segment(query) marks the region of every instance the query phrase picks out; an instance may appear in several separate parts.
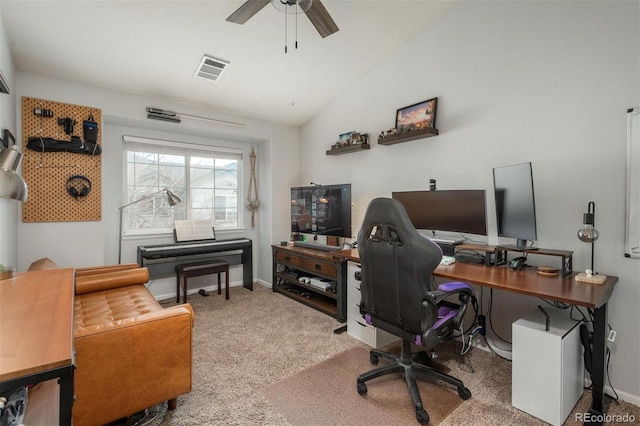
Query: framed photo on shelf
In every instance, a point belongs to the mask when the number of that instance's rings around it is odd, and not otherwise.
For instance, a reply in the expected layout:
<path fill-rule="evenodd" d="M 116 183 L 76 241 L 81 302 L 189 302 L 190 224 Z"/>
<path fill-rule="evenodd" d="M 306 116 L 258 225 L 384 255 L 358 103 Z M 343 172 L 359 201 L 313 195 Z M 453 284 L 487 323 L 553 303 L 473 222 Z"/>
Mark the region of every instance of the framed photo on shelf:
<path fill-rule="evenodd" d="M 435 128 L 436 123 L 437 101 L 438 97 L 398 109 L 396 113 L 396 123 L 395 127 L 399 133 L 424 128 Z"/>
<path fill-rule="evenodd" d="M 346 146 L 350 145 L 352 136 L 355 132 L 356 131 L 350 131 L 352 132 L 347 132 L 339 135 L 339 137 L 338 142 L 339 146 Z"/>

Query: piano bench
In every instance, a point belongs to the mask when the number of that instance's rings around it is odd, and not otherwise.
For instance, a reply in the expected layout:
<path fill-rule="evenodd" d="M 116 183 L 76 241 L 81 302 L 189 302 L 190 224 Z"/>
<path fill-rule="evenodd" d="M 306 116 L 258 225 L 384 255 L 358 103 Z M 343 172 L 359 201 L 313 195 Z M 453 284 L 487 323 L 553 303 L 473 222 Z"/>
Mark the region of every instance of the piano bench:
<path fill-rule="evenodd" d="M 212 260 L 214 259 L 196 262 L 179 264 L 175 267 L 177 275 L 176 300 L 180 304 L 180 293 L 181 285 L 182 283 L 183 295 L 183 303 L 187 303 L 187 292 L 188 286 L 187 284 L 188 278 L 213 274 L 217 274 L 218 284 L 218 294 L 221 294 L 221 273 L 225 272 L 225 299 L 229 300 L 229 262 L 222 260 Z"/>

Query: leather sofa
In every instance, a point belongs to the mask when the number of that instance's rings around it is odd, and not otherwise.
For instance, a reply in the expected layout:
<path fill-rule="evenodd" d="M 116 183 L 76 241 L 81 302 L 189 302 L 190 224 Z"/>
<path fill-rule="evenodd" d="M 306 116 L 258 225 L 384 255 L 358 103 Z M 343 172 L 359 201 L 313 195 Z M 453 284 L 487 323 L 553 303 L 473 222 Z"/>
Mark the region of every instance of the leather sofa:
<path fill-rule="evenodd" d="M 163 308 L 144 285 L 149 279 L 148 270 L 135 264 L 76 269 L 76 282 L 74 306 L 74 345 L 76 353 L 76 367 L 74 381 L 75 401 L 73 407 L 73 425 L 100 425 L 122 418 L 168 400 L 168 409 L 175 409 L 178 396 L 190 392 L 192 384 L 192 332 L 194 316 L 191 306 L 186 304 Z"/>

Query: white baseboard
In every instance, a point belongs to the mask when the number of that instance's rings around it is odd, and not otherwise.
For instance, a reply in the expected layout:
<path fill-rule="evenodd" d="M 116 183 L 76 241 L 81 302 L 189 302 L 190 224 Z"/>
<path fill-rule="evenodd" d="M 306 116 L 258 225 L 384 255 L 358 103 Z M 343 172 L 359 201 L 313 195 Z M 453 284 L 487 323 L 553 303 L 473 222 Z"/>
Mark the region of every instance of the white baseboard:
<path fill-rule="evenodd" d="M 208 292 L 217 292 L 217 284 L 213 284 L 207 286 L 190 289 L 187 292 L 188 295 L 196 294 L 201 288 Z M 154 296 L 156 300 L 163 300 L 177 297 L 174 291 L 170 293 L 155 295 Z M 236 281 L 228 283 L 230 288 L 243 285 L 243 281 Z M 224 291 L 224 282 L 222 286 L 222 291 Z"/>
<path fill-rule="evenodd" d="M 270 289 L 272 288 L 272 284 L 263 280 L 259 279 L 254 279 L 254 282 L 259 284 Z"/>
<path fill-rule="evenodd" d="M 633 395 L 623 391 L 615 390 L 615 394 L 611 387 L 607 383 L 604 389 L 606 394 L 614 397 L 616 392 L 619 399 L 637 406 L 640 406 L 640 396 Z M 592 383 L 586 372 L 585 373 L 585 387 L 590 387 Z"/>

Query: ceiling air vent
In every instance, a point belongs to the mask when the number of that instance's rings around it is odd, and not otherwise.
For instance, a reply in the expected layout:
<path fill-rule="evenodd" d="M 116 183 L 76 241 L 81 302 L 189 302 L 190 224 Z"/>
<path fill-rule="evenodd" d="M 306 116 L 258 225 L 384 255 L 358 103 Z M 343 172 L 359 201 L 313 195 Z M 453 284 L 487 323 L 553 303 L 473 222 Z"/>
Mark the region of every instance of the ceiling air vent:
<path fill-rule="evenodd" d="M 230 63 L 219 59 L 204 55 L 194 75 L 194 76 L 213 81 L 217 81 L 221 75 L 223 71 Z"/>

